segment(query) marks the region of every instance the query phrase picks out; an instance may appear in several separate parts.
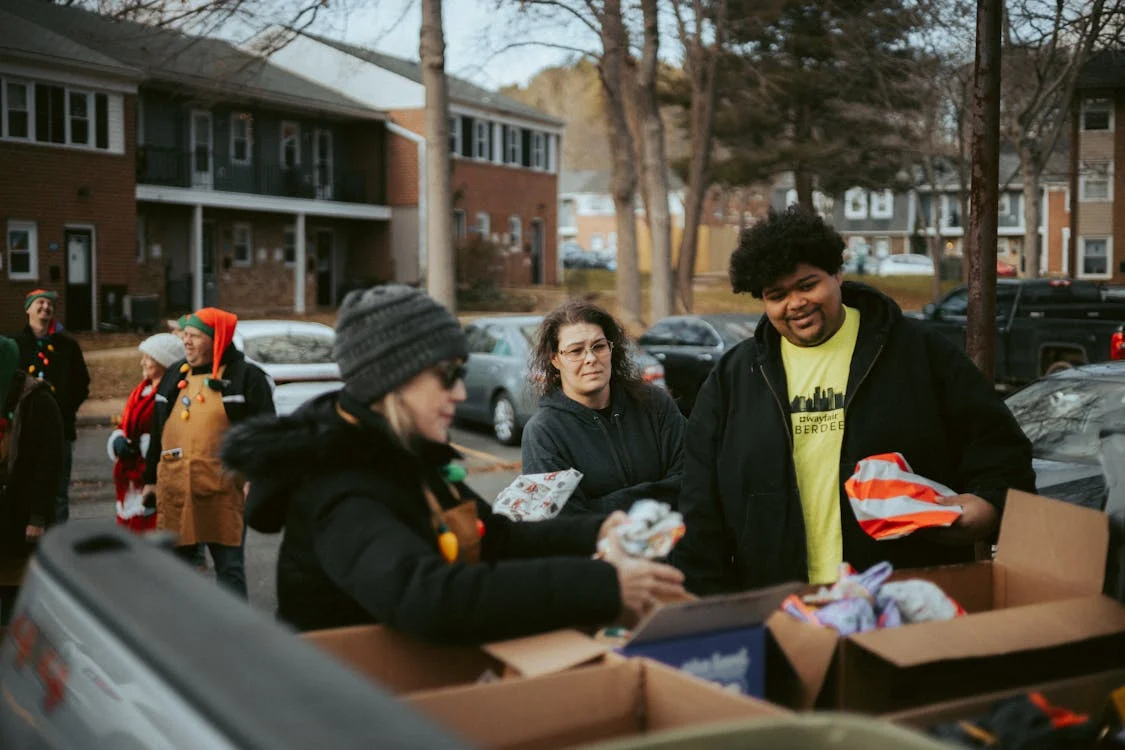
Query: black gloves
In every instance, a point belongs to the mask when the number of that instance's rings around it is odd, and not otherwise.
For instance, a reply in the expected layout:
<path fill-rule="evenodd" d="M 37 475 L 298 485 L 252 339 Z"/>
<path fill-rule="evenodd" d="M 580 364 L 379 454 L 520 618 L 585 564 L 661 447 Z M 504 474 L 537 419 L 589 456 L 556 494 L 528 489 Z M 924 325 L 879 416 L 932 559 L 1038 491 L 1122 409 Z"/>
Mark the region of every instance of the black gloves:
<path fill-rule="evenodd" d="M 134 459 L 140 456 L 138 448 L 123 435 L 119 435 L 113 442 L 112 448 L 115 455 L 121 459 Z"/>

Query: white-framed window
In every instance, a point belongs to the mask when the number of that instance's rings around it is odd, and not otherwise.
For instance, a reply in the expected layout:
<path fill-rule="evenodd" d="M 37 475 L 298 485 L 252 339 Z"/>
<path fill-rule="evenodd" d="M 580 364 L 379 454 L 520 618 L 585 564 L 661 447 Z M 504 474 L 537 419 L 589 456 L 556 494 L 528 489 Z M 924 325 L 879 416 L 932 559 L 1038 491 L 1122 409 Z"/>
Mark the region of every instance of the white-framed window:
<path fill-rule="evenodd" d="M 874 243 L 875 253 L 877 257 L 881 258 L 890 255 L 890 239 L 886 237 L 876 237 Z"/>
<path fill-rule="evenodd" d="M 1113 105 L 1112 100 L 1107 98 L 1086 98 L 1082 104 L 1082 131 L 1110 131 L 1114 130 Z"/>
<path fill-rule="evenodd" d="M 522 164 L 522 129 L 513 126 L 509 126 L 507 131 L 506 162 L 510 164 Z"/>
<path fill-rule="evenodd" d="M 786 208 L 787 208 L 798 203 L 798 194 L 796 189 L 790 189 L 786 191 L 784 202 Z"/>
<path fill-rule="evenodd" d="M 7 138 L 26 140 L 30 139 L 33 126 L 31 100 L 31 87 L 29 83 L 7 80 L 4 87 L 4 123 L 3 135 Z"/>
<path fill-rule="evenodd" d="M 43 143 L 66 144 L 66 90 L 65 86 L 37 82 L 34 86 L 34 123 L 35 141 Z"/>
<path fill-rule="evenodd" d="M 532 143 L 531 166 L 536 169 L 545 169 L 547 165 L 546 138 L 544 133 L 536 132 L 532 134 Z"/>
<path fill-rule="evenodd" d="M 522 248 L 522 223 L 521 218 L 517 215 L 513 215 L 509 217 L 508 224 L 509 246 L 516 248 Z"/>
<path fill-rule="evenodd" d="M 283 243 L 283 262 L 285 266 L 291 268 L 296 266 L 296 233 L 295 226 L 290 225 L 284 228 Z"/>
<path fill-rule="evenodd" d="M 252 229 L 250 223 L 235 223 L 233 226 L 233 264 L 238 267 L 249 267 L 252 263 L 253 257 Z"/>
<path fill-rule="evenodd" d="M 1004 192 L 999 195 L 998 200 L 998 215 L 1006 215 L 1011 213 L 1011 202 L 1009 193 Z"/>
<path fill-rule="evenodd" d="M 997 240 L 997 255 L 1011 255 L 1010 241 L 1008 237 L 999 237 Z"/>
<path fill-rule="evenodd" d="M 480 120 L 476 120 L 474 124 L 474 157 L 480 160 L 488 160 L 490 151 L 490 125 L 488 121 Z"/>
<path fill-rule="evenodd" d="M 491 233 L 490 220 L 490 214 L 486 212 L 478 212 L 476 215 L 476 224 L 475 224 L 477 232 L 482 238 L 487 239 L 489 238 Z"/>
<path fill-rule="evenodd" d="M 961 212 L 961 204 L 957 197 L 945 194 L 940 196 L 941 210 L 941 225 L 942 229 L 959 228 L 963 227 Z"/>
<path fill-rule="evenodd" d="M 605 248 L 604 237 L 599 233 L 593 233 L 590 238 L 590 250 L 594 252 L 599 252 Z"/>
<path fill-rule="evenodd" d="M 872 219 L 889 219 L 893 218 L 894 212 L 894 199 L 892 191 L 888 189 L 873 191 L 870 194 L 870 214 Z"/>
<path fill-rule="evenodd" d="M 1079 237 L 1078 254 L 1078 276 L 1084 278 L 1110 278 L 1112 274 L 1112 237 Z"/>
<path fill-rule="evenodd" d="M 846 191 L 845 196 L 845 218 L 850 219 L 866 219 L 868 215 L 867 195 L 867 191 L 861 188 L 855 187 Z"/>
<path fill-rule="evenodd" d="M 93 139 L 93 96 L 91 92 L 72 90 L 68 90 L 67 95 L 68 143 L 73 145 L 90 146 Z"/>
<path fill-rule="evenodd" d="M 12 220 L 7 223 L 7 256 L 8 278 L 14 280 L 38 280 L 38 266 L 37 225 L 33 222 Z"/>
<path fill-rule="evenodd" d="M 462 152 L 461 133 L 461 124 L 459 116 L 450 116 L 448 120 L 450 147 L 450 153 L 456 156 L 460 156 Z"/>
<path fill-rule="evenodd" d="M 230 117 L 230 151 L 232 163 L 240 165 L 249 165 L 252 161 L 252 136 L 253 115 L 248 112 L 233 112 Z"/>
<path fill-rule="evenodd" d="M 462 209 L 454 209 L 452 214 L 453 224 L 453 236 L 455 241 L 460 241 L 464 240 L 467 234 L 467 221 L 466 212 Z"/>
<path fill-rule="evenodd" d="M 1082 163 L 1079 184 L 1079 201 L 1112 201 L 1113 196 L 1112 185 L 1113 170 L 1111 162 L 1104 161 Z"/>
<path fill-rule="evenodd" d="M 301 162 L 301 128 L 299 123 L 294 121 L 283 121 L 281 125 L 281 136 L 280 155 L 282 167 L 286 169 L 292 169 L 298 167 Z"/>

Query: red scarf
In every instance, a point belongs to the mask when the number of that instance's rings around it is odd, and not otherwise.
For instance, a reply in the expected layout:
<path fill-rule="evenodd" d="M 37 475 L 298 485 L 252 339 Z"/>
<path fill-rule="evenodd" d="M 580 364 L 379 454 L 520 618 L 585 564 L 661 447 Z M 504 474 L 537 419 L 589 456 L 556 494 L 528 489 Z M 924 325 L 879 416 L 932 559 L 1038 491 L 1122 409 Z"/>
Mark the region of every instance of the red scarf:
<path fill-rule="evenodd" d="M 149 385 L 149 381 L 142 381 L 129 396 L 123 411 L 120 426 L 126 438 L 139 448 L 140 435 L 150 432 L 157 388 L 155 383 L 147 395 L 143 395 L 144 388 Z M 114 479 L 117 499 L 122 501 L 129 486 L 139 489 L 143 488 L 143 478 L 145 467 L 144 456 L 139 456 L 134 458 L 118 458 L 114 466 Z"/>

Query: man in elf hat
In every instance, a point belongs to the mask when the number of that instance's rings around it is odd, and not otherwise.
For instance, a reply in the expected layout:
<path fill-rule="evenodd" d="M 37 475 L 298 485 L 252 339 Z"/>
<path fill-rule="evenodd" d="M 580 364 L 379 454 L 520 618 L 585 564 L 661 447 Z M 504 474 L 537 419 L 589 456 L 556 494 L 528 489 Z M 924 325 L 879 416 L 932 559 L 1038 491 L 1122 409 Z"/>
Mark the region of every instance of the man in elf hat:
<path fill-rule="evenodd" d="M 7 625 L 11 617 L 25 568 L 38 539 L 55 519 L 55 490 L 63 446 L 63 425 L 58 405 L 46 383 L 19 367 L 19 348 L 14 340 L 0 336 L 0 510 L 0 626 Z"/>
<path fill-rule="evenodd" d="M 78 342 L 63 331 L 55 316 L 57 292 L 37 289 L 26 295 L 24 305 L 28 323 L 22 332 L 15 336 L 20 352 L 20 369 L 33 378 L 46 381 L 56 397 L 63 422 L 64 440 L 56 496 L 55 520 L 60 524 L 69 518 L 69 489 L 76 432 L 75 423 L 77 410 L 89 395 L 90 377 Z"/>
<path fill-rule="evenodd" d="M 218 580 L 245 598 L 247 594 L 244 566 L 243 480 L 223 470 L 219 456 L 222 437 L 230 426 L 252 416 L 275 413 L 271 382 L 263 370 L 250 363 L 232 343 L 237 316 L 216 308 L 203 308 L 186 319 L 183 337 L 185 359 L 168 367 L 156 394 L 150 445 L 146 457 L 144 496 L 157 505 L 157 527 L 179 535 L 178 555 L 193 563 L 203 544 L 209 549 Z"/>

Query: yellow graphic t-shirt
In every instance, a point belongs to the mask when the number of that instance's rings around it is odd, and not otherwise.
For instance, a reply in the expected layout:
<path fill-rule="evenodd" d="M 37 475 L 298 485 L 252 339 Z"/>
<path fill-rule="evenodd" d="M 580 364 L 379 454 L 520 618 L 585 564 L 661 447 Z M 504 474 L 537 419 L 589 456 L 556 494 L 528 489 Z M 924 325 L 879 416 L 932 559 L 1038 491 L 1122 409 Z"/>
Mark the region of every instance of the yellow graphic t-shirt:
<path fill-rule="evenodd" d="M 815 584 L 835 582 L 842 557 L 839 468 L 845 422 L 844 407 L 849 371 L 860 325 L 860 312 L 845 306 L 845 319 L 841 328 L 831 339 L 816 347 L 799 347 L 782 338 L 781 349 L 790 400 L 795 466 L 806 530 L 809 581 Z"/>

